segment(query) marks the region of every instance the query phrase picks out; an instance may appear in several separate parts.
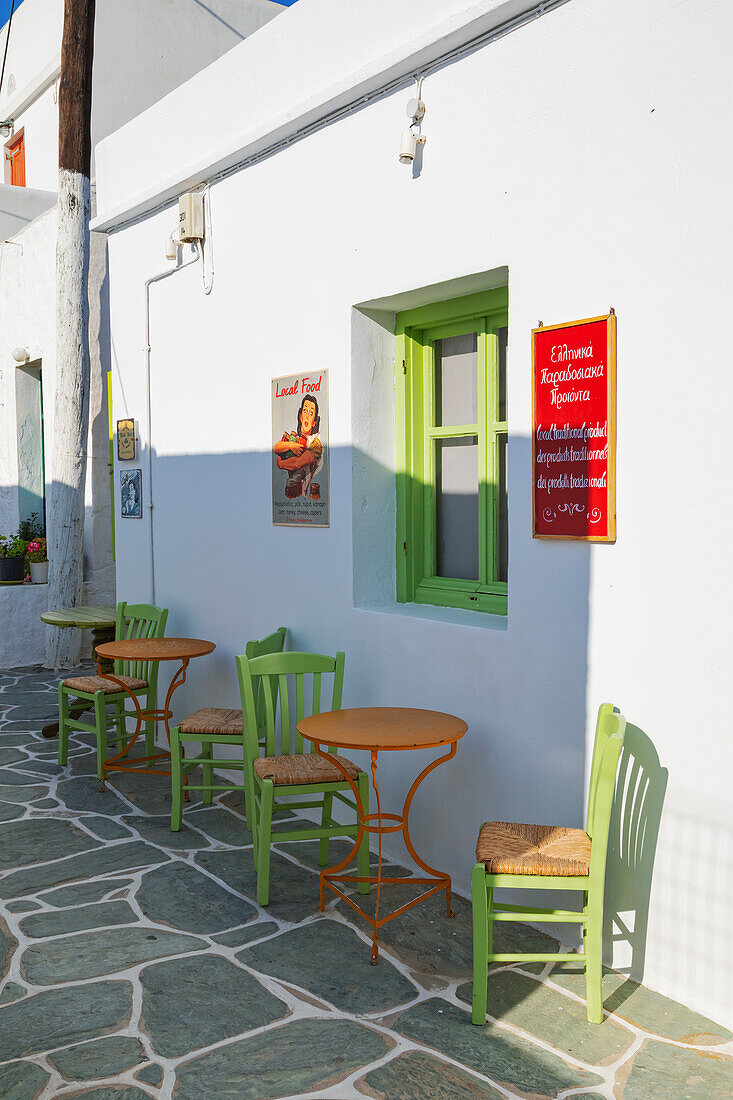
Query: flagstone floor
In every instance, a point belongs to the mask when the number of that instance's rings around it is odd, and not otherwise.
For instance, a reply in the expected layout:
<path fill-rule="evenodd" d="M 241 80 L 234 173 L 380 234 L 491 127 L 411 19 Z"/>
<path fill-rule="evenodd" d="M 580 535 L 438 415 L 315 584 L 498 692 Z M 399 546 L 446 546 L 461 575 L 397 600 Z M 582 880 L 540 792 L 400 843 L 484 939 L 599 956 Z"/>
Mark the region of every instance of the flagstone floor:
<path fill-rule="evenodd" d="M 238 793 L 218 798 L 210 808 L 191 802 L 180 834 L 169 832 L 170 782 L 161 776 L 121 774 L 101 793 L 90 737 L 75 737 L 68 769 L 56 764 L 56 741 L 44 741 L 36 731 L 55 714 L 56 681 L 34 667 L 0 674 L 0 1096 L 7 1100 L 83 1097 L 89 1100 L 310 1098 L 408 1100 L 498 1100 L 502 1098 L 603 1097 L 607 1100 L 721 1100 L 733 1098 L 733 1035 L 720 1026 L 609 971 L 604 980 L 608 1017 L 600 1027 L 586 1024 L 582 975 L 571 967 L 497 967 L 489 977 L 489 1020 L 482 1029 L 470 1025 L 471 906 L 456 898 L 456 919 L 447 921 L 439 901 L 426 903 L 385 927 L 380 963 L 372 968 L 365 925 L 335 897 L 319 915 L 316 844 L 284 845 L 273 857 L 270 907 L 257 907 L 252 857 Z M 536 951 L 551 941 L 536 930 L 520 927 L 508 938 Z"/>

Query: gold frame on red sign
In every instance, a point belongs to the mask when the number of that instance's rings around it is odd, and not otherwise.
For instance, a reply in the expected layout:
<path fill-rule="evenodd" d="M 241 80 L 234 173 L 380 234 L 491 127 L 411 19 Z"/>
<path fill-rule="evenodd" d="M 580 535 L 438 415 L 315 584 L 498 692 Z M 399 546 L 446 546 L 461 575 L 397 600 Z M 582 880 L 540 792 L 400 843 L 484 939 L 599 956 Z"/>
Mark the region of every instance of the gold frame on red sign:
<path fill-rule="evenodd" d="M 532 537 L 538 539 L 568 540 L 612 543 L 616 541 L 616 350 L 616 314 L 612 311 L 608 314 L 551 325 L 541 325 L 532 329 L 531 351 L 532 427 L 532 465 L 531 469 L 532 525 Z M 607 413 L 608 435 L 607 484 L 607 533 L 603 535 L 546 534 L 536 532 L 535 496 L 536 476 L 536 436 L 537 430 L 535 400 L 535 354 L 536 334 L 554 330 L 566 329 L 602 321 L 607 322 Z"/>

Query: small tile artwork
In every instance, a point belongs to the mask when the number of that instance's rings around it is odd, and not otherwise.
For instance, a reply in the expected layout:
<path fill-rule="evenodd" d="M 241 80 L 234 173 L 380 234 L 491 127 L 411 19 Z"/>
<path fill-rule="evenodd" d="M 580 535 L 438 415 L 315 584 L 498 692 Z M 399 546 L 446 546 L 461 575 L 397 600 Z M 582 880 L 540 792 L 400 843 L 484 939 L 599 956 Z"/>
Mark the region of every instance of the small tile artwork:
<path fill-rule="evenodd" d="M 488 1023 L 478 1028 L 470 1023 L 471 915 L 469 902 L 454 898 L 455 919 L 435 897 L 382 929 L 379 966 L 370 966 L 369 928 L 336 896 L 318 913 L 318 841 L 283 845 L 273 850 L 269 907 L 257 907 L 251 842 L 240 792 L 226 792 L 206 807 L 192 795 L 180 833 L 170 833 L 170 780 L 165 776 L 119 773 L 100 791 L 91 734 L 71 733 L 68 768 L 56 765 L 56 742 L 42 739 L 39 729 L 56 716 L 57 680 L 41 667 L 0 672 L 0 1096 L 17 1100 L 82 1097 L 92 1100 L 265 1100 L 269 1098 L 336 1100 L 535 1100 L 572 1097 L 576 1100 L 733 1100 L 733 1035 L 713 1022 L 610 971 L 604 977 L 607 1017 L 601 1026 L 586 1023 L 582 971 L 568 963 L 496 965 L 489 974 Z M 557 942 L 526 925 L 495 932 L 501 950 L 554 951 Z M 347 852 L 346 841 L 334 841 L 330 862 Z M 390 887 L 384 887 L 382 906 L 390 904 Z M 408 872 L 391 864 L 392 876 Z"/>

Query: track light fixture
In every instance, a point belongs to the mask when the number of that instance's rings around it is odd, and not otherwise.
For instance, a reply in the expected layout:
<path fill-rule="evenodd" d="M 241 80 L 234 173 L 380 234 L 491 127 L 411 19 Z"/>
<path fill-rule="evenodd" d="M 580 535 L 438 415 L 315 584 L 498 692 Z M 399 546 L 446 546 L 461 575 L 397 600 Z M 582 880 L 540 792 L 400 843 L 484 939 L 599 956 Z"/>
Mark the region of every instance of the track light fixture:
<path fill-rule="evenodd" d="M 409 100 L 406 109 L 407 116 L 411 121 L 408 129 L 403 132 L 400 147 L 399 160 L 401 164 L 409 165 L 413 163 L 418 145 L 425 145 L 426 139 L 421 132 L 421 124 L 426 111 L 425 104 L 421 98 L 422 84 L 422 78 L 418 85 L 418 96 Z"/>

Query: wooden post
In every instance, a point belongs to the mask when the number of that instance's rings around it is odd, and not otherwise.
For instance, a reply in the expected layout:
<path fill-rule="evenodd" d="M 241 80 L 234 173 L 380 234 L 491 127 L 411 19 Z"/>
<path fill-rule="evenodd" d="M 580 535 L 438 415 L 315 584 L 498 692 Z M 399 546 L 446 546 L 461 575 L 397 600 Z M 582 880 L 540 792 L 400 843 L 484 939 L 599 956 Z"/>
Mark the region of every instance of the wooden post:
<path fill-rule="evenodd" d="M 95 0 L 65 0 L 59 97 L 59 164 L 56 275 L 57 322 L 56 379 L 52 458 L 52 481 L 48 522 L 49 574 L 49 609 L 78 606 L 82 595 L 86 456 L 88 436 L 90 368 L 88 290 L 92 76 Z M 47 631 L 46 668 L 70 667 L 78 660 L 79 632 L 52 627 Z"/>

